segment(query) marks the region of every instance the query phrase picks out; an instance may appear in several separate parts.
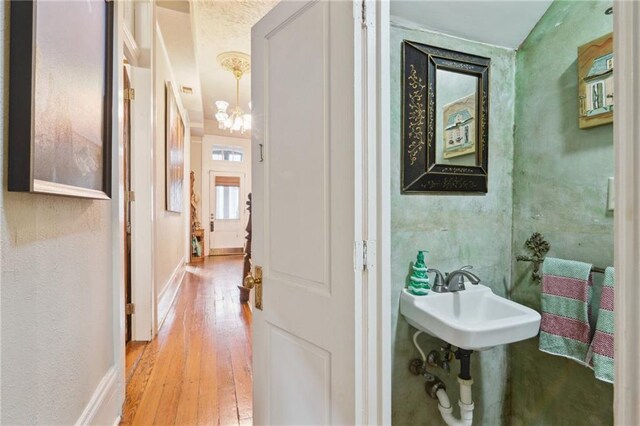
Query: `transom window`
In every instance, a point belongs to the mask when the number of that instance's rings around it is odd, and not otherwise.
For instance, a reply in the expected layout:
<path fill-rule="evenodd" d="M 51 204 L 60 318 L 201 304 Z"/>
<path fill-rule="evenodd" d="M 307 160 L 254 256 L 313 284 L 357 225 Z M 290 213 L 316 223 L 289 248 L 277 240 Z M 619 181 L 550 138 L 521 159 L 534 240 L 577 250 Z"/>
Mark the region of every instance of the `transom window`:
<path fill-rule="evenodd" d="M 220 145 L 214 145 L 212 152 L 212 160 L 222 161 L 241 162 L 243 161 L 243 147 L 236 147 Z"/>

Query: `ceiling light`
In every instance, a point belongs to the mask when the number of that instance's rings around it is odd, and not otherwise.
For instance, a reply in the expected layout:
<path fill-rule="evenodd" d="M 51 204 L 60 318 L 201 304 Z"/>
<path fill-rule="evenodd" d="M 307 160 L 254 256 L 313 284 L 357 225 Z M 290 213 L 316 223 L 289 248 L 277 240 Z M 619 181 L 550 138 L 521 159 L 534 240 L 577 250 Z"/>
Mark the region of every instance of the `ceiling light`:
<path fill-rule="evenodd" d="M 231 72 L 236 79 L 236 107 L 228 111 L 229 103 L 225 101 L 219 100 L 215 102 L 216 110 L 215 117 L 218 122 L 219 129 L 228 130 L 232 133 L 238 131 L 242 133 L 251 129 L 251 115 L 244 112 L 239 105 L 240 101 L 239 91 L 240 93 L 240 80 L 244 74 L 250 72 L 250 56 L 240 52 L 226 52 L 219 55 L 217 59 L 221 66 Z M 251 107 L 249 102 L 249 109 Z"/>

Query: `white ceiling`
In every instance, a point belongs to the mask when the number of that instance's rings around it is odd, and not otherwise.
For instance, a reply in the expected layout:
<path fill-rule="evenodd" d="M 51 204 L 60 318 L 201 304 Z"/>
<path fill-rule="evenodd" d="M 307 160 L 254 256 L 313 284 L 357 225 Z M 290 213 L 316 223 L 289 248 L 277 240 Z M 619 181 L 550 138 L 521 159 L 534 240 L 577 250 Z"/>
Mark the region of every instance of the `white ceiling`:
<path fill-rule="evenodd" d="M 553 0 L 510 0 L 506 1 L 468 0 L 422 0 L 418 1 L 398 0 L 390 0 L 391 13 L 395 22 L 407 24 L 413 23 L 420 27 L 467 39 L 514 49 L 518 48 L 551 4 Z"/>
<path fill-rule="evenodd" d="M 181 93 L 182 100 L 188 112 L 192 128 L 192 135 L 202 136 L 206 124 L 207 133 L 220 133 L 228 136 L 229 132 L 219 131 L 214 124 L 215 100 L 229 101 L 230 107 L 235 107 L 236 97 L 236 85 L 234 76 L 218 64 L 217 57 L 220 53 L 228 51 L 239 51 L 250 55 L 251 35 L 251 27 L 276 4 L 279 0 L 175 0 L 158 2 L 157 16 L 160 29 L 173 69 L 177 85 L 189 86 L 194 90 L 192 95 Z M 247 74 L 242 79 L 240 85 L 240 107 L 249 112 L 248 104 L 251 98 L 250 87 L 251 75 Z"/>
<path fill-rule="evenodd" d="M 277 4 L 279 0 L 160 0 L 158 4 L 158 22 L 173 68 L 177 84 L 192 87 L 193 94 L 181 94 L 183 103 L 188 112 L 193 135 L 202 136 L 206 125 L 207 133 L 229 134 L 217 129 L 214 116 L 216 100 L 224 100 L 235 106 L 235 79 L 231 73 L 220 66 L 215 58 L 224 51 L 238 51 L 250 54 L 250 32 L 253 25 Z M 550 5 L 553 0 L 391 0 L 391 12 L 394 22 L 407 26 L 424 28 L 468 39 L 510 48 L 517 48 L 524 40 Z M 240 106 L 248 113 L 250 97 L 250 73 L 240 81 Z"/>
<path fill-rule="evenodd" d="M 226 1 L 192 0 L 192 10 L 195 33 L 195 40 L 199 73 L 202 89 L 202 101 L 205 120 L 214 120 L 215 108 L 214 102 L 219 99 L 229 102 L 231 108 L 235 106 L 236 98 L 236 80 L 232 73 L 221 67 L 216 59 L 219 54 L 228 51 L 237 51 L 250 54 L 251 42 L 251 27 L 277 4 L 278 0 L 242 0 Z M 245 112 L 249 112 L 251 74 L 247 74 L 240 80 L 240 106 Z"/>

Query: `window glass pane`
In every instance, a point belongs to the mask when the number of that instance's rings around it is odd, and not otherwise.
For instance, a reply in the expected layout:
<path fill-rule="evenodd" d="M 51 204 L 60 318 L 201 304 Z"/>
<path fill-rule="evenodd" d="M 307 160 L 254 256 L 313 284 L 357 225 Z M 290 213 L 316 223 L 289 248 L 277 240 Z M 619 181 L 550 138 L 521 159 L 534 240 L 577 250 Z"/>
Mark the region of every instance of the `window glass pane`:
<path fill-rule="evenodd" d="M 216 219 L 221 220 L 235 220 L 240 219 L 240 186 L 230 186 L 225 184 L 221 185 L 216 184 Z"/>
<path fill-rule="evenodd" d="M 243 149 L 240 147 L 232 147 L 220 145 L 214 145 L 212 152 L 212 160 L 224 161 L 241 162 L 243 161 Z"/>

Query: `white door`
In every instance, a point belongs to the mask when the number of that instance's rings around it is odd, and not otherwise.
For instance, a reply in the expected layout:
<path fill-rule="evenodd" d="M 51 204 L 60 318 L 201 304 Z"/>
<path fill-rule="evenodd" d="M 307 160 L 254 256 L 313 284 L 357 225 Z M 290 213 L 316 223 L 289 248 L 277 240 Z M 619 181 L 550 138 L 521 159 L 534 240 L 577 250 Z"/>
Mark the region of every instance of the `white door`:
<path fill-rule="evenodd" d="M 242 173 L 210 171 L 209 184 L 209 233 L 209 241 L 210 253 L 217 254 L 228 254 L 238 250 L 241 254 L 244 246 L 246 221 L 246 175 Z"/>
<path fill-rule="evenodd" d="M 360 420 L 359 349 L 357 327 L 357 289 L 362 285 L 363 271 L 354 266 L 354 241 L 362 238 L 362 186 L 356 176 L 361 176 L 361 160 L 356 158 L 359 115 L 354 61 L 356 37 L 362 30 L 355 13 L 361 6 L 347 1 L 285 2 L 279 4 L 252 28 L 252 89 L 253 265 L 263 269 L 263 310 L 253 310 L 253 337 L 254 421 L 256 425 L 353 425 Z"/>

